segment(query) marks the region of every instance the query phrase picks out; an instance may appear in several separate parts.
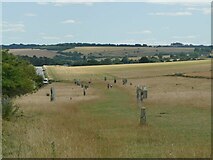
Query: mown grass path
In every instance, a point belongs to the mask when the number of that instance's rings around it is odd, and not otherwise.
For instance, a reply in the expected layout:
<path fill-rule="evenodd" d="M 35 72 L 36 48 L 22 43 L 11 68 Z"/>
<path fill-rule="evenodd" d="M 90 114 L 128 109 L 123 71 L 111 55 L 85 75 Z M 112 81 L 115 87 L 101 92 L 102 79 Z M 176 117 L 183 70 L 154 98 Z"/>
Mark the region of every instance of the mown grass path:
<path fill-rule="evenodd" d="M 97 136 L 95 139 L 99 157 L 195 157 L 199 155 L 203 157 L 207 156 L 210 150 L 210 143 L 202 143 L 209 140 L 210 135 L 208 122 L 210 118 L 204 116 L 208 114 L 208 110 L 190 107 L 188 106 L 163 106 L 159 103 L 159 107 L 147 106 L 148 111 L 147 116 L 148 121 L 147 126 L 140 126 L 139 121 L 139 109 L 136 102 L 136 98 L 127 90 L 126 86 L 120 86 L 116 85 L 111 89 L 107 89 L 106 82 L 99 82 L 94 86 L 99 92 L 102 95 L 100 99 L 92 103 L 82 105 L 80 110 L 90 113 L 91 123 L 88 120 L 86 123 L 92 126 L 93 130 Z M 166 115 L 159 115 L 162 111 L 166 111 Z M 204 117 L 198 120 L 197 117 Z"/>

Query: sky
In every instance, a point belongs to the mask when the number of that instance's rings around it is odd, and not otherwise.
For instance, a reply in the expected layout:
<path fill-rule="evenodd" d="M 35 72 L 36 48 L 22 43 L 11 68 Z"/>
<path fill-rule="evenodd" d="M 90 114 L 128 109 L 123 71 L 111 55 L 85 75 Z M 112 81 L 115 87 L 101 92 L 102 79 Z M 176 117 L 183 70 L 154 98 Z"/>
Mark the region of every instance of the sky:
<path fill-rule="evenodd" d="M 206 1 L 194 3 L 184 1 L 177 3 L 164 1 L 164 3 L 156 0 L 152 2 L 78 2 L 47 2 L 2 2 L 1 6 L 2 10 L 1 31 L 3 44 L 21 43 L 26 44 L 45 44 L 68 43 L 80 42 L 89 43 L 137 44 L 136 43 L 152 45 L 163 45 L 170 44 L 174 42 L 180 42 L 186 44 L 196 44 L 211 45 L 211 3 Z"/>

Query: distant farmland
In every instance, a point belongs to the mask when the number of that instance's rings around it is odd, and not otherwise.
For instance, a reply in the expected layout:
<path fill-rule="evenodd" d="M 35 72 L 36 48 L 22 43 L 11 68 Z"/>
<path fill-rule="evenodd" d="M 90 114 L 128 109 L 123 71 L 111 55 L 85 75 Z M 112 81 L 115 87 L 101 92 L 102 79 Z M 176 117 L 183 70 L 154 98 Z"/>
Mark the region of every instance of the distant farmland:
<path fill-rule="evenodd" d="M 172 53 L 176 54 L 181 53 L 189 53 L 194 51 L 194 48 L 174 47 L 76 47 L 74 48 L 65 50 L 64 52 L 72 52 L 76 51 L 81 53 L 84 54 L 88 54 L 92 53 L 92 55 L 102 57 L 120 56 L 124 56 L 128 54 L 130 56 L 135 57 L 140 56 L 144 56 L 153 55 L 159 53 L 166 53 L 170 54 Z"/>
<path fill-rule="evenodd" d="M 27 56 L 32 57 L 35 55 L 37 57 L 45 57 L 52 58 L 57 55 L 57 53 L 53 51 L 44 50 L 36 49 L 10 49 L 10 52 L 15 55 L 23 56 Z"/>
<path fill-rule="evenodd" d="M 137 59 L 143 56 L 152 56 L 156 54 L 176 54 L 185 53 L 185 54 L 194 52 L 194 48 L 174 47 L 100 47 L 95 46 L 93 47 L 77 47 L 69 49 L 67 49 L 61 52 L 79 52 L 85 55 L 94 56 L 92 57 L 99 58 L 104 58 L 109 57 L 113 58 L 117 57 L 121 58 L 127 55 L 128 55 L 130 59 Z M 53 51 L 38 49 L 10 49 L 10 52 L 14 54 L 15 55 L 25 56 L 26 55 L 30 57 L 33 57 L 34 55 L 38 57 L 45 57 L 52 58 L 57 55 L 61 54 L 56 52 L 58 51 Z"/>

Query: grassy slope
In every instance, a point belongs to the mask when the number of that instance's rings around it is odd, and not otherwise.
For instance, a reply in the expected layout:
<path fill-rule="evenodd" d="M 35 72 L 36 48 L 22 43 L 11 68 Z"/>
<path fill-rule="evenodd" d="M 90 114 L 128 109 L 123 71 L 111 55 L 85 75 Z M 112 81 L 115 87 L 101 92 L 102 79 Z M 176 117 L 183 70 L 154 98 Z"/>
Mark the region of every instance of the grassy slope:
<path fill-rule="evenodd" d="M 52 51 L 45 50 L 35 49 L 10 49 L 10 52 L 15 55 L 25 56 L 26 55 L 30 57 L 33 57 L 34 55 L 38 57 L 45 57 L 52 58 L 57 55 L 58 55 L 56 52 Z"/>
<path fill-rule="evenodd" d="M 85 78 L 89 79 L 90 78 L 94 79 L 99 77 L 103 78 L 103 75 L 109 75 L 114 76 L 120 78 L 124 77 L 129 78 L 141 78 L 153 76 L 159 76 L 173 73 L 178 72 L 190 73 L 199 72 L 209 72 L 211 68 L 210 64 L 211 60 L 203 60 L 201 61 L 196 61 L 174 62 L 162 63 L 136 64 L 116 65 L 112 65 L 90 66 L 76 67 L 54 66 L 47 66 L 48 71 L 50 77 L 54 78 L 56 80 L 73 80 L 73 77 L 78 78 Z"/>
<path fill-rule="evenodd" d="M 155 67 L 148 65 L 133 65 L 113 66 L 89 67 L 85 70 L 80 68 L 71 67 L 63 70 L 59 67 L 47 67 L 49 75 L 60 80 L 71 80 L 75 77 L 87 79 L 92 78 L 94 84 L 92 88 L 94 91 L 89 94 L 94 95 L 99 95 L 98 99 L 90 99 L 78 101 L 72 103 L 68 102 L 69 92 L 73 91 L 73 86 L 69 82 L 58 86 L 58 97 L 56 103 L 51 103 L 47 100 L 41 101 L 45 98 L 44 94 L 48 91 L 50 86 L 44 88 L 34 95 L 24 97 L 20 102 L 25 114 L 30 117 L 24 117 L 20 119 L 15 123 L 11 122 L 4 122 L 2 127 L 7 128 L 7 132 L 4 143 L 4 155 L 8 157 L 47 157 L 81 157 L 209 157 L 210 153 L 210 100 L 209 80 L 201 79 L 196 79 L 168 77 L 142 78 L 148 76 L 167 72 L 187 70 L 192 72 L 195 70 L 207 70 L 210 61 L 184 63 L 180 66 L 174 63 L 159 65 L 155 63 Z M 149 85 L 149 98 L 143 103 L 147 108 L 147 115 L 148 125 L 144 127 L 139 126 L 139 112 L 135 98 L 135 90 L 134 85 L 142 82 Z M 126 74 L 134 84 L 132 87 L 122 86 L 120 80 L 110 91 L 106 87 L 106 82 L 103 81 L 103 76 L 108 75 L 112 76 L 118 74 L 123 76 L 128 68 L 131 74 Z M 144 75 L 138 79 L 134 77 L 138 74 L 138 70 L 143 70 Z M 53 141 L 55 145 L 55 152 L 54 154 L 51 145 Z M 76 99 L 80 89 L 75 89 Z M 190 89 L 192 84 L 195 86 L 194 90 Z M 156 66 L 159 72 L 154 72 Z M 176 83 L 181 84 L 176 87 Z M 200 63 L 199 67 L 195 65 Z M 57 84 L 51 84 L 57 87 Z M 40 101 L 35 99 L 39 97 Z M 159 114 L 163 112 L 167 114 Z M 64 94 L 61 95 L 62 90 Z"/>
<path fill-rule="evenodd" d="M 153 55 L 157 53 L 170 53 L 193 52 L 194 50 L 194 48 L 183 48 L 177 47 L 179 48 L 171 47 L 162 47 L 158 48 L 150 47 L 74 47 L 76 48 L 64 50 L 66 51 L 63 52 L 73 52 L 75 51 L 80 52 L 83 54 L 88 54 L 93 53 L 93 55 L 95 55 L 99 57 L 101 53 L 101 56 L 106 56 L 112 57 L 121 56 L 121 57 L 126 55 L 127 54 L 130 56 L 140 56 Z"/>
<path fill-rule="evenodd" d="M 194 108 L 189 106 L 169 106 L 159 105 L 155 107 L 147 106 L 148 127 L 139 127 L 139 111 L 135 100 L 123 89 L 119 87 L 108 92 L 106 88 L 103 92 L 107 97 L 106 101 L 101 101 L 91 105 L 84 105 L 83 107 L 91 113 L 92 117 L 96 117 L 100 125 L 95 129 L 101 136 L 100 149 L 103 151 L 102 156 L 105 157 L 178 157 L 194 157 L 198 156 L 205 157 L 210 153 L 210 140 L 209 142 L 210 134 L 210 114 L 209 109 Z M 166 115 L 159 115 L 163 112 L 169 113 Z M 197 117 L 203 117 L 200 119 Z"/>

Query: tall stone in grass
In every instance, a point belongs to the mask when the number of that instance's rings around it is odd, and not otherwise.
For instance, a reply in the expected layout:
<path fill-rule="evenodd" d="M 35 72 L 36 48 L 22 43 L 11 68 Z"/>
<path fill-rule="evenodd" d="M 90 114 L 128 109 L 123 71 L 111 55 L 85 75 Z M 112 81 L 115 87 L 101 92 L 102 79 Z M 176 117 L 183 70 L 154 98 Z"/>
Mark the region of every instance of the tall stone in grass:
<path fill-rule="evenodd" d="M 138 106 L 140 109 L 140 124 L 144 125 L 145 123 L 146 125 L 146 108 L 144 107 L 142 107 L 142 103 L 143 99 L 146 99 L 147 97 L 147 90 L 146 86 L 141 87 L 141 86 L 138 85 L 136 89 L 136 93 L 137 97 Z"/>
<path fill-rule="evenodd" d="M 51 91 L 50 101 L 54 101 L 55 99 L 55 89 L 52 87 L 51 86 L 50 93 Z"/>
<path fill-rule="evenodd" d="M 146 108 L 145 107 L 141 107 L 140 121 L 140 124 L 144 125 L 145 123 L 146 125 Z"/>
<path fill-rule="evenodd" d="M 136 90 L 137 100 L 139 101 L 143 101 L 143 92 L 141 86 L 138 85 Z"/>
<path fill-rule="evenodd" d="M 123 85 L 127 84 L 127 79 L 125 78 L 123 80 L 122 79 Z"/>
<path fill-rule="evenodd" d="M 143 94 L 143 98 L 146 99 L 147 99 L 147 93 L 148 95 L 147 87 L 145 85 L 143 88 L 143 92 L 142 90 Z"/>
<path fill-rule="evenodd" d="M 74 80 L 74 84 L 77 84 L 77 80 L 75 78 Z"/>
<path fill-rule="evenodd" d="M 114 83 L 116 83 L 116 78 L 114 76 Z"/>
<path fill-rule="evenodd" d="M 139 89 L 140 91 L 139 84 L 136 89 L 136 97 L 138 101 L 140 96 L 140 92 Z"/>
<path fill-rule="evenodd" d="M 87 89 L 83 88 L 83 93 L 84 97 L 86 94 L 86 90 Z"/>

